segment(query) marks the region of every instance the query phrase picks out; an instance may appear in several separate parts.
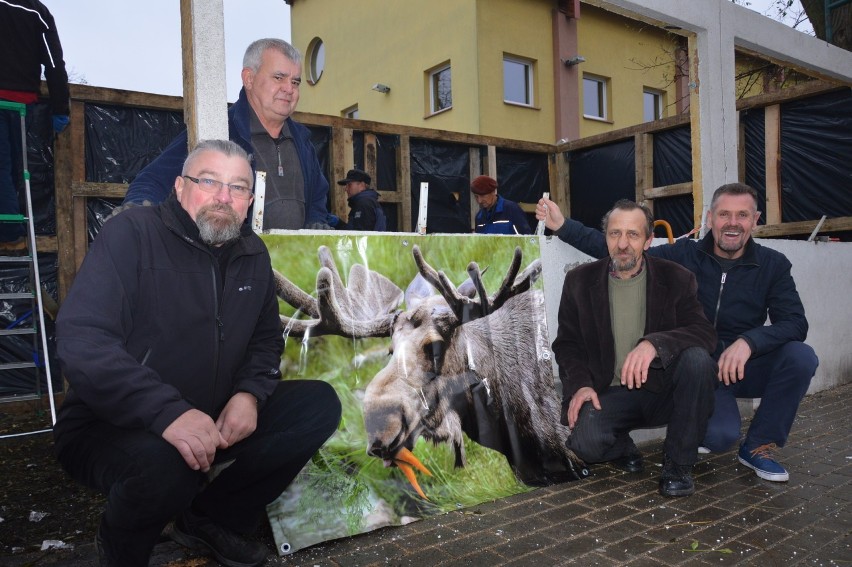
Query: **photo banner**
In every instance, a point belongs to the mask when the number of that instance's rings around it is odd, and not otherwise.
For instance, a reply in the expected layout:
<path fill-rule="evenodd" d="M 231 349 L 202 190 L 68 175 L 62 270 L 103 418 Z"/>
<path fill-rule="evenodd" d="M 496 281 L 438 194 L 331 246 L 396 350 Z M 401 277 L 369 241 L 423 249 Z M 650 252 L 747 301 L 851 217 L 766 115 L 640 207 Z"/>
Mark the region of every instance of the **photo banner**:
<path fill-rule="evenodd" d="M 332 385 L 343 403 L 341 426 L 283 494 L 267 508 L 279 554 L 290 553 L 321 542 L 412 521 L 424 516 L 470 506 L 558 482 L 578 479 L 588 474 L 583 465 L 565 446 L 569 430 L 559 423 L 560 395 L 554 374 L 546 322 L 538 238 L 453 236 L 451 235 L 263 234 L 275 270 L 286 345 L 281 367 L 285 379 L 321 379 Z"/>

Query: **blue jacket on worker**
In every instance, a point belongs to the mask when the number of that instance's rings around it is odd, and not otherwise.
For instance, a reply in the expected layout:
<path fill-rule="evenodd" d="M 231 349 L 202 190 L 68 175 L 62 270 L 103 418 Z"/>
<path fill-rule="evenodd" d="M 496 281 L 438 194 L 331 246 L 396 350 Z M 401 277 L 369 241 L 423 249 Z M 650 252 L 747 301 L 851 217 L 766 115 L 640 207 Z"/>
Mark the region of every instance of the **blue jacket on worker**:
<path fill-rule="evenodd" d="M 179 176 L 188 153 L 187 132 L 185 131 L 176 137 L 162 153 L 139 173 L 130 185 L 123 204 L 133 203 L 141 204 L 144 200 L 156 204 L 164 201 L 173 188 L 175 178 Z M 326 227 L 327 201 L 329 185 L 321 170 L 315 149 L 311 142 L 309 129 L 288 117 L 287 122 L 299 159 L 304 178 L 305 215 L 304 228 L 310 228 L 317 223 Z M 229 138 L 240 145 L 252 158 L 251 163 L 253 172 L 257 171 L 251 139 L 249 105 L 244 89 L 240 89 L 238 100 L 228 109 Z"/>

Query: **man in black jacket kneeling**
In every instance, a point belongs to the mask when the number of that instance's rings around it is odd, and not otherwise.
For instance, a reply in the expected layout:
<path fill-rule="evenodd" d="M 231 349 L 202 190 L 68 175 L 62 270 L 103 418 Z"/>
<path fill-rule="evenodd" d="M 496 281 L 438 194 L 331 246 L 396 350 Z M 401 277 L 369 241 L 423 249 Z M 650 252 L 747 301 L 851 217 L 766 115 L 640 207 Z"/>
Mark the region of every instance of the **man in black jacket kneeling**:
<path fill-rule="evenodd" d="M 58 459 L 73 478 L 107 495 L 107 504 L 95 539 L 101 565 L 145 566 L 165 524 L 175 518 L 173 538 L 183 545 L 209 551 L 224 565 L 260 565 L 266 560 L 267 548 L 240 535 L 255 528 L 267 505 L 278 497 L 339 424 L 341 408 L 334 390 L 325 381 L 282 381 L 279 369 L 283 343 L 270 258 L 264 243 L 244 223 L 252 198 L 253 174 L 245 151 L 231 141 L 201 141 L 187 158 L 170 197 L 159 206 L 131 208 L 109 220 L 94 241 L 56 320 L 58 356 L 70 388 L 54 430 Z"/>

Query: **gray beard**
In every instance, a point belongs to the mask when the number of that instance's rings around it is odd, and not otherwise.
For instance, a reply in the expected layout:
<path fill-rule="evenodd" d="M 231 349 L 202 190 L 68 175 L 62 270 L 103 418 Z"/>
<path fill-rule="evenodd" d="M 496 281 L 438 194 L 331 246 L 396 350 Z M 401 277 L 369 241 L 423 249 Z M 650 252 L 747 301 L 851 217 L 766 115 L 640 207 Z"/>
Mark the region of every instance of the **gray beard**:
<path fill-rule="evenodd" d="M 213 246 L 218 246 L 237 239 L 240 235 L 241 222 L 236 213 L 229 207 L 219 207 L 218 210 L 224 210 L 229 211 L 230 219 L 224 219 L 208 214 L 212 210 L 217 210 L 217 208 L 208 206 L 201 209 L 197 215 L 196 221 L 199 231 L 199 236 L 202 241 L 208 245 Z"/>
<path fill-rule="evenodd" d="M 637 266 L 638 262 L 638 258 L 634 257 L 630 259 L 623 262 L 621 262 L 613 258 L 612 261 L 612 266 L 614 270 L 618 272 L 622 272 L 631 270 Z"/>

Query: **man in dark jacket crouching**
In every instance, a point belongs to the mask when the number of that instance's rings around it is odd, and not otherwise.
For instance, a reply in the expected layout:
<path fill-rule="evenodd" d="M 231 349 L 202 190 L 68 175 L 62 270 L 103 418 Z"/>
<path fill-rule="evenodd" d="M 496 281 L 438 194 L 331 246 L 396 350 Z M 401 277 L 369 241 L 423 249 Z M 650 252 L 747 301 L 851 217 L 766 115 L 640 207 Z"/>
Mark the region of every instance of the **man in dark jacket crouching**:
<path fill-rule="evenodd" d="M 209 551 L 224 565 L 259 565 L 266 560 L 267 548 L 240 535 L 255 528 L 266 506 L 280 494 L 336 428 L 340 418 L 340 402 L 330 385 L 319 381 L 282 381 L 279 369 L 283 343 L 270 258 L 263 242 L 244 223 L 252 198 L 252 171 L 245 151 L 231 141 L 202 141 L 188 156 L 171 196 L 159 206 L 131 208 L 107 222 L 93 243 L 57 319 L 57 352 L 70 388 L 54 430 L 58 459 L 73 478 L 107 495 L 107 504 L 95 539 L 101 565 L 145 566 L 165 524 L 175 517 L 173 538 L 181 544 Z M 215 466 L 218 473 L 211 481 L 206 474 Z"/>

